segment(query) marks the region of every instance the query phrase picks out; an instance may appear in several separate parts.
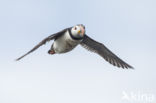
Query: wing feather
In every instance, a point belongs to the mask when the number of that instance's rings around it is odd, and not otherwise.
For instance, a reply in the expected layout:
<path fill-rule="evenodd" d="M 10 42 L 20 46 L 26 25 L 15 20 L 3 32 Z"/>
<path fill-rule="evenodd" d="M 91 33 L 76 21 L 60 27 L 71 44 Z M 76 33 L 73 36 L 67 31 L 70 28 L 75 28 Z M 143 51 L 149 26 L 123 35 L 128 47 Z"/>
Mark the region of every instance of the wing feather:
<path fill-rule="evenodd" d="M 83 41 L 81 43 L 82 46 L 90 51 L 94 52 L 100 55 L 101 56 L 107 61 L 111 64 L 118 67 L 127 68 L 134 68 L 122 60 L 112 52 L 104 45 L 103 44 L 96 41 L 90 38 L 89 36 L 85 35 Z"/>
<path fill-rule="evenodd" d="M 45 43 L 51 40 L 56 39 L 58 39 L 56 38 L 64 34 L 67 30 L 68 29 L 65 29 L 61 31 L 51 35 L 44 39 L 33 48 L 25 54 L 22 56 L 16 59 L 16 61 L 18 61 L 29 54 L 37 49 L 44 44 L 47 44 Z"/>

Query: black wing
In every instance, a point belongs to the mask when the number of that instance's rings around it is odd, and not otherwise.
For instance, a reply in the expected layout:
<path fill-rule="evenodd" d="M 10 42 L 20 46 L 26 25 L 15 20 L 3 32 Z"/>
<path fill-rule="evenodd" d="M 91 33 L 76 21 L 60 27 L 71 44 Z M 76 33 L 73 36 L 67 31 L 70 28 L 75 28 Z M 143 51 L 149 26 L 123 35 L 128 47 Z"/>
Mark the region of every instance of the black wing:
<path fill-rule="evenodd" d="M 85 34 L 83 41 L 81 43 L 82 46 L 87 49 L 93 52 L 97 53 L 101 56 L 107 61 L 115 66 L 121 67 L 124 68 L 134 68 L 122 60 L 113 53 L 105 46 L 103 44 L 96 41 L 92 39 L 86 35 Z"/>
<path fill-rule="evenodd" d="M 27 55 L 34 51 L 44 44 L 46 44 L 46 42 L 51 41 L 49 40 L 55 39 L 60 36 L 64 34 L 67 30 L 68 29 L 65 29 L 57 33 L 51 35 L 44 39 L 32 49 L 28 52 L 22 56 L 16 59 L 16 61 L 20 60 L 21 59 Z"/>

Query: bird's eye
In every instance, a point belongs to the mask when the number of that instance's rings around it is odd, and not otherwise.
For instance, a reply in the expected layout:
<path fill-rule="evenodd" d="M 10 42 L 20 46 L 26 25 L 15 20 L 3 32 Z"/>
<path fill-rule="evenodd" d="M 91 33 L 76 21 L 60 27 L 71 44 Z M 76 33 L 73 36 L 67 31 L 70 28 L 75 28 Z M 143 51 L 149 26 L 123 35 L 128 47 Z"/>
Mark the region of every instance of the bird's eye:
<path fill-rule="evenodd" d="M 77 30 L 77 27 L 76 27 L 73 29 Z"/>

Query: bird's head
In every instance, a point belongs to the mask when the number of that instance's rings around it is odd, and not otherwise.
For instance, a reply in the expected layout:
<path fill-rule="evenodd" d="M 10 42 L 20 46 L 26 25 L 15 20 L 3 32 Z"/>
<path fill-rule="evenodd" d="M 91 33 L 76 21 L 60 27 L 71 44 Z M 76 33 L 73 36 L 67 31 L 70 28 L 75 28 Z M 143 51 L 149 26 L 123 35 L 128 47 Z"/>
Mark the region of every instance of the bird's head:
<path fill-rule="evenodd" d="M 73 37 L 78 38 L 83 38 L 85 34 L 85 26 L 81 24 L 79 24 L 77 25 L 72 27 L 71 29 L 71 33 Z"/>

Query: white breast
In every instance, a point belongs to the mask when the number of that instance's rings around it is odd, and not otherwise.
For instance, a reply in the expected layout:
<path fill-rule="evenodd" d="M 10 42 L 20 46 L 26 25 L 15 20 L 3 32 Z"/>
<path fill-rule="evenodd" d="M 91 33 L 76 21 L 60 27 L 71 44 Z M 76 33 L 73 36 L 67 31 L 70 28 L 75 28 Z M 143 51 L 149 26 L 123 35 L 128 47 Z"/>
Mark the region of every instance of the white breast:
<path fill-rule="evenodd" d="M 53 46 L 53 48 L 56 53 L 64 53 L 70 51 L 78 45 L 81 41 L 82 40 L 73 40 L 70 36 L 68 30 L 66 33 L 54 41 Z"/>

